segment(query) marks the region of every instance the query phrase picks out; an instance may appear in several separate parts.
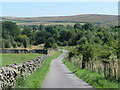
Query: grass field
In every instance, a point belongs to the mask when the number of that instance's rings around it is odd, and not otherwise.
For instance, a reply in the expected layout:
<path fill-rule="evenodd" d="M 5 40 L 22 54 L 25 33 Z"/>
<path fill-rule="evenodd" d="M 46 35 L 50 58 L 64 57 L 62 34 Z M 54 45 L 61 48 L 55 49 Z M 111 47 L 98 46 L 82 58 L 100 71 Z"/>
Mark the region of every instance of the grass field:
<path fill-rule="evenodd" d="M 97 88 L 118 88 L 118 82 L 111 80 L 107 79 L 107 81 L 104 77 L 103 74 L 99 74 L 95 72 L 91 72 L 93 71 L 83 69 L 83 70 L 78 67 L 77 67 L 71 62 L 67 60 L 63 60 L 63 61 L 70 70 L 80 78 L 84 80 L 94 87 Z"/>
<path fill-rule="evenodd" d="M 45 77 L 49 70 L 50 64 L 51 61 L 61 55 L 62 53 L 63 52 L 59 51 L 58 52 L 54 54 L 54 55 L 47 58 L 42 66 L 43 67 L 38 68 L 35 72 L 28 77 L 24 79 L 24 78 L 21 77 L 17 79 L 16 86 L 14 87 L 19 88 L 40 88 Z"/>
<path fill-rule="evenodd" d="M 0 60 L 1 66 L 5 66 L 11 64 L 15 62 L 17 63 L 21 63 L 25 61 L 29 61 L 35 59 L 40 56 L 44 54 L 35 54 L 31 53 L 33 54 L 0 54 Z"/>

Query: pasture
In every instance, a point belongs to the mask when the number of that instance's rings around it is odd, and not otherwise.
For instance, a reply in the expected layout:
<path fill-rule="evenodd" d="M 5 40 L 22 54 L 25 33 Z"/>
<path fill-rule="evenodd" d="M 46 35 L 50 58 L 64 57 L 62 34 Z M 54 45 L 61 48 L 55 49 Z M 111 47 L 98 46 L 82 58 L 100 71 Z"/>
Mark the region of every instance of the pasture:
<path fill-rule="evenodd" d="M 5 66 L 16 62 L 17 63 L 21 63 L 25 61 L 29 61 L 37 58 L 42 55 L 44 54 L 40 54 L 32 53 L 30 54 L 0 54 L 0 64 L 1 62 L 0 66 Z"/>

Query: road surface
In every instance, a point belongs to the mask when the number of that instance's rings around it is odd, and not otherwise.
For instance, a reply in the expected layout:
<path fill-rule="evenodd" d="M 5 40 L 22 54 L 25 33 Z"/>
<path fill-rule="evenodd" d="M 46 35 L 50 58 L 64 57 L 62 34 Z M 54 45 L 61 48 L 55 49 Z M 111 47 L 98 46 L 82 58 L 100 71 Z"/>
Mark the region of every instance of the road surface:
<path fill-rule="evenodd" d="M 65 50 L 63 50 L 63 54 L 57 58 L 52 61 L 51 63 L 50 70 L 47 75 L 43 83 L 41 88 L 93 88 L 93 87 L 89 85 L 89 84 L 84 81 L 80 79 L 75 75 L 63 64 L 62 60 L 66 54 L 68 52 Z"/>

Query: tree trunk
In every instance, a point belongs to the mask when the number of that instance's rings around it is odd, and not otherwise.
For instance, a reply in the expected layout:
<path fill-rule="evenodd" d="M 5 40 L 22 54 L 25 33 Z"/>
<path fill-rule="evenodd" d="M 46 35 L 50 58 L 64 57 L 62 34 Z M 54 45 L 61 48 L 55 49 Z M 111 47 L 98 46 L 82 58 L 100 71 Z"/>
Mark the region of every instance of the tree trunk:
<path fill-rule="evenodd" d="M 106 72 L 106 63 L 104 63 L 104 77 L 106 78 L 107 77 Z"/>
<path fill-rule="evenodd" d="M 86 58 L 84 54 L 83 55 L 82 65 L 82 69 L 85 69 L 86 67 Z"/>

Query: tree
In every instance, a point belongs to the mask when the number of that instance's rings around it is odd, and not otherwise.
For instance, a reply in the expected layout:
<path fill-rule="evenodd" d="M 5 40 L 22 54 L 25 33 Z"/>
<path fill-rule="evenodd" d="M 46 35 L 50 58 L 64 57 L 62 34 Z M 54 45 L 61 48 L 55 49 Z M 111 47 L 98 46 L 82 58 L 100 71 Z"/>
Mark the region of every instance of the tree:
<path fill-rule="evenodd" d="M 59 32 L 56 32 L 53 36 L 53 38 L 56 40 L 54 41 L 58 41 L 58 40 L 60 36 Z"/>
<path fill-rule="evenodd" d="M 53 37 L 49 38 L 46 42 L 44 46 L 46 48 L 56 48 L 57 46 L 57 44 L 56 44 L 54 39 L 52 38 Z"/>
<path fill-rule="evenodd" d="M 77 43 L 80 45 L 85 44 L 85 43 L 87 40 L 87 39 L 84 35 Z"/>
<path fill-rule="evenodd" d="M 6 40 L 4 40 L 4 47 L 7 48 L 11 48 L 11 44 L 10 41 Z"/>
<path fill-rule="evenodd" d="M 85 45 L 80 45 L 78 48 L 78 52 L 80 52 L 83 56 L 82 65 L 82 69 L 85 69 L 86 68 L 86 64 L 89 60 L 91 58 L 92 60 L 94 56 L 94 52 L 93 49 L 92 44 L 91 44 L 87 42 L 86 43 Z"/>
<path fill-rule="evenodd" d="M 46 42 L 46 40 L 52 35 L 48 32 L 44 31 L 38 31 L 37 33 L 36 31 L 35 38 L 35 43 L 36 45 L 41 44 Z"/>
<path fill-rule="evenodd" d="M 32 28 L 34 31 L 37 31 L 38 27 L 37 25 L 33 25 Z"/>
<path fill-rule="evenodd" d="M 30 32 L 31 34 L 32 29 L 29 27 L 25 27 L 22 32 L 22 34 L 26 34 L 25 35 L 29 36 Z"/>
<path fill-rule="evenodd" d="M 60 36 L 59 40 L 62 42 L 67 41 L 72 38 L 72 37 L 74 33 L 75 32 L 69 31 L 64 30 L 60 32 Z"/>
<path fill-rule="evenodd" d="M 82 28 L 85 30 L 91 30 L 91 32 L 94 28 L 94 25 L 90 23 L 85 23 L 87 24 L 84 24 Z"/>
<path fill-rule="evenodd" d="M 29 34 L 30 44 L 35 44 L 35 40 L 36 42 L 35 36 L 36 32 L 34 31 L 33 31 Z"/>
<path fill-rule="evenodd" d="M 77 22 L 74 26 L 75 29 L 82 29 L 82 25 L 78 23 Z"/>
<path fill-rule="evenodd" d="M 20 31 L 17 26 L 16 23 L 9 21 L 6 21 L 2 22 L 2 27 L 3 31 L 2 29 L 3 33 L 4 36 L 4 33 L 9 33 L 9 35 L 12 35 L 14 37 L 20 34 Z"/>
<path fill-rule="evenodd" d="M 41 24 L 42 25 L 39 25 L 38 29 L 40 30 L 44 30 L 45 26 Z"/>
<path fill-rule="evenodd" d="M 45 29 L 46 31 L 52 34 L 55 34 L 56 30 L 51 26 L 47 26 Z"/>
<path fill-rule="evenodd" d="M 23 44 L 24 48 L 27 48 L 29 45 L 29 38 L 25 35 L 19 35 L 16 40 L 17 42 L 21 42 Z"/>

